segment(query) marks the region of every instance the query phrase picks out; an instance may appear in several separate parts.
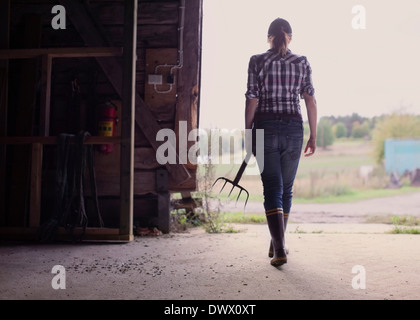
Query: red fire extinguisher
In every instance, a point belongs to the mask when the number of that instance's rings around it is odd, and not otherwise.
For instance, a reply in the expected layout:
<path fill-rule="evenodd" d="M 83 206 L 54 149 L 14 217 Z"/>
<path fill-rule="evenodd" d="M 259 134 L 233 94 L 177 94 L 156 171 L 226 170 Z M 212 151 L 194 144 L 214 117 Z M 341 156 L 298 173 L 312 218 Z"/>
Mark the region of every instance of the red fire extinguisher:
<path fill-rule="evenodd" d="M 118 112 L 117 106 L 110 101 L 100 108 L 99 113 L 99 117 L 98 130 L 99 136 L 108 137 L 114 137 L 118 123 L 117 110 Z M 114 148 L 114 144 L 107 144 L 99 146 L 99 151 L 105 154 L 109 154 L 113 152 Z"/>

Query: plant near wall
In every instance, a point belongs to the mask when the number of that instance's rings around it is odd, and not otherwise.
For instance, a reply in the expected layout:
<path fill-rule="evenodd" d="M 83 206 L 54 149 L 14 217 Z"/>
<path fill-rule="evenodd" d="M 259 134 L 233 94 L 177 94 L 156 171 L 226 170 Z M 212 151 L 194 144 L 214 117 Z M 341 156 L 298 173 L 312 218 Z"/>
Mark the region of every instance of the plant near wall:
<path fill-rule="evenodd" d="M 203 209 L 206 219 L 204 225 L 206 232 L 211 233 L 219 233 L 224 232 L 225 224 L 223 216 L 221 210 L 221 204 L 219 198 L 214 195 L 212 191 L 213 182 L 215 178 L 215 165 L 212 163 L 210 157 L 209 160 L 205 163 L 200 166 L 199 175 L 199 195 L 202 199 L 203 203 Z"/>

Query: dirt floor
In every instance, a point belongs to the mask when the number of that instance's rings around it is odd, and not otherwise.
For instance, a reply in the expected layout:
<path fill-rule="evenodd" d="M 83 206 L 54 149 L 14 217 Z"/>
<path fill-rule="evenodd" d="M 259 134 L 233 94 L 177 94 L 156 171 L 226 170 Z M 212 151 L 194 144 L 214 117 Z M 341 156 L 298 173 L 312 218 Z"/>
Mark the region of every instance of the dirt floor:
<path fill-rule="evenodd" d="M 286 240 L 290 250 L 288 263 L 278 269 L 271 266 L 267 255 L 269 240 L 267 225 L 233 225 L 240 232 L 227 234 L 208 234 L 201 228 L 192 229 L 185 233 L 178 233 L 155 237 L 138 237 L 134 242 L 127 244 L 92 243 L 66 244 L 2 243 L 0 249 L 0 299 L 49 299 L 66 300 L 70 299 L 95 300 L 127 299 L 146 300 L 310 300 L 420 299 L 420 279 L 418 272 L 420 265 L 420 235 L 390 234 L 393 225 L 365 223 L 366 216 L 409 215 L 420 217 L 420 193 L 366 201 L 345 205 L 295 205 Z M 65 268 L 65 289 L 54 289 L 52 284 L 57 282 L 52 270 L 57 264 Z"/>

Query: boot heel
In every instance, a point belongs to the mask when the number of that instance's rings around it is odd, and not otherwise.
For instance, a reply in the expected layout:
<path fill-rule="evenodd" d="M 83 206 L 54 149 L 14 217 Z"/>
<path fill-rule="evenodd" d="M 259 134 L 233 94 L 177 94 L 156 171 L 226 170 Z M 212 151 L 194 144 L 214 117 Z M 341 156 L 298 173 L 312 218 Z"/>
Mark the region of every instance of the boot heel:
<path fill-rule="evenodd" d="M 275 267 L 278 267 L 283 265 L 287 263 L 287 257 L 278 257 L 271 260 L 271 265 Z"/>

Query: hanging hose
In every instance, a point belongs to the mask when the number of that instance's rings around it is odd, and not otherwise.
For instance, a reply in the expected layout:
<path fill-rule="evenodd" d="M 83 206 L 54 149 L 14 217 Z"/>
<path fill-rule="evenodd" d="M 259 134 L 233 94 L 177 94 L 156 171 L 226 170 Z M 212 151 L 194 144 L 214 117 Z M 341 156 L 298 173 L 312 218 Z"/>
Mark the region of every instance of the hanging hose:
<path fill-rule="evenodd" d="M 89 220 L 85 209 L 84 188 L 84 176 L 87 164 L 89 167 L 91 192 L 93 199 L 99 227 L 103 227 L 104 225 L 99 209 L 96 187 L 96 182 L 93 165 L 93 147 L 84 144 L 85 138 L 91 135 L 87 132 L 82 132 L 76 137 L 74 135 L 63 134 L 58 137 L 57 166 L 56 170 L 55 185 L 56 194 L 54 211 L 50 219 L 43 224 L 40 228 L 40 241 L 47 242 L 54 240 L 56 232 L 59 227 L 64 227 L 69 233 L 74 241 L 80 241 L 84 236 Z M 74 234 L 75 228 L 82 228 L 82 234 L 77 238 Z M 71 145 L 68 141 L 74 138 L 76 138 L 76 145 Z"/>

